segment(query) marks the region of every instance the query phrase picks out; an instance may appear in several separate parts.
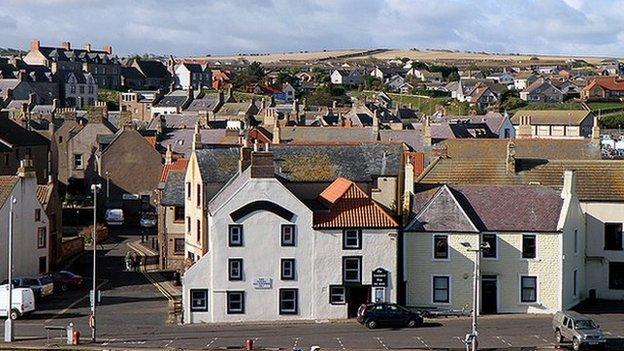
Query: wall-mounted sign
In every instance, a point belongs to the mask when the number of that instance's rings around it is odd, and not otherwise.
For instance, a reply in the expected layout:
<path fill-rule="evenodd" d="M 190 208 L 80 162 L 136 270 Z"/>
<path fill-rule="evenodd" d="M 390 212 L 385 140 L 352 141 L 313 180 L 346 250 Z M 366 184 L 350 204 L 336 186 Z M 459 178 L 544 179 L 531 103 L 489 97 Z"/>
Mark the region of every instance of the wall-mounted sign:
<path fill-rule="evenodd" d="M 255 278 L 253 281 L 253 287 L 257 289 L 271 289 L 272 287 L 272 278 L 266 278 L 262 277 L 260 278 Z"/>
<path fill-rule="evenodd" d="M 387 287 L 388 285 L 388 271 L 382 268 L 378 268 L 372 271 L 372 286 L 377 287 Z"/>

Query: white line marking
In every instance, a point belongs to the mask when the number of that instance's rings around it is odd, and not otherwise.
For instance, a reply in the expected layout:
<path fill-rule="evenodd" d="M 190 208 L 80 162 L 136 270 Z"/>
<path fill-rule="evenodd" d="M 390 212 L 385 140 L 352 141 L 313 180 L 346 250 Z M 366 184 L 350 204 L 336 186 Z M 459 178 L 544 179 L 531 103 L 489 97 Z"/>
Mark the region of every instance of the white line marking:
<path fill-rule="evenodd" d="M 336 339 L 338 342 L 342 349 L 342 350 L 346 350 L 346 349 L 341 339 L 340 338 L 336 338 Z"/>
<path fill-rule="evenodd" d="M 420 343 L 421 343 L 428 349 L 430 349 L 429 345 L 419 336 L 413 338 L 417 339 Z"/>
<path fill-rule="evenodd" d="M 508 345 L 509 346 L 514 346 L 509 342 L 508 342 L 504 339 L 499 336 L 496 336 L 497 340 L 498 339 L 502 342 Z"/>
<path fill-rule="evenodd" d="M 210 348 L 210 346 L 219 338 L 217 337 L 213 338 L 206 346 L 206 348 Z"/>
<path fill-rule="evenodd" d="M 176 338 L 170 340 L 170 341 L 163 346 L 166 348 L 168 348 L 172 343 L 178 339 L 178 337 L 174 337 Z"/>
<path fill-rule="evenodd" d="M 296 337 L 294 340 L 293 348 L 297 348 L 300 338 Z"/>
<path fill-rule="evenodd" d="M 377 337 L 376 336 L 377 341 L 381 344 L 384 349 L 389 350 L 389 349 L 384 343 L 382 339 L 383 338 Z"/>
<path fill-rule="evenodd" d="M 111 343 L 112 343 L 116 340 L 118 340 L 114 338 L 112 339 L 107 339 L 107 341 L 102 344 L 102 346 L 106 346 L 110 344 Z"/>
<path fill-rule="evenodd" d="M 44 322 L 48 323 L 57 318 L 60 317 L 75 306 L 76 305 L 86 299 L 90 299 L 90 293 L 80 298 L 72 303 L 67 307 L 61 311 L 55 314 L 55 316 L 54 316 Z M 105 280 L 95 287 L 98 291 L 100 287 L 109 282 L 107 281 L 109 280 Z"/>

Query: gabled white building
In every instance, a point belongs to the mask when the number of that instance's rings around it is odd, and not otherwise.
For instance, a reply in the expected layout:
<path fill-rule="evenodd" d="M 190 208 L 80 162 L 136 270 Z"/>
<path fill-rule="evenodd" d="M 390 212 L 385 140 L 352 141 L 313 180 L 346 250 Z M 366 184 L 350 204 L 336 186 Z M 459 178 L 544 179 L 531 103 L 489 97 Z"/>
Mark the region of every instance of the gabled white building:
<path fill-rule="evenodd" d="M 373 301 L 396 302 L 397 230 L 398 224 L 388 212 L 353 182 L 340 177 L 324 190 L 313 204 L 298 197 L 275 177 L 275 167 L 272 152 L 250 152 L 250 166 L 237 174 L 210 200 L 203 221 L 207 227 L 207 250 L 185 273 L 183 279 L 183 307 L 185 323 L 253 321 L 334 319 L 353 317 L 362 303 Z M 187 181 L 193 171 L 190 167 L 187 173 Z M 373 284 L 373 271 L 377 280 Z"/>

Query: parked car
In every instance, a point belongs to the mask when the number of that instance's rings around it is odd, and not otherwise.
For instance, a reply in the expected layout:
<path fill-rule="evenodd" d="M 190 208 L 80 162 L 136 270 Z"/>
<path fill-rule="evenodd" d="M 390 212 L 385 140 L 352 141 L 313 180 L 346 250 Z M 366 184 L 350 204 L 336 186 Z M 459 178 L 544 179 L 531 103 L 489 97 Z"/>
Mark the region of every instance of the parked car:
<path fill-rule="evenodd" d="M 411 328 L 421 326 L 423 323 L 423 317 L 418 313 L 396 304 L 392 303 L 376 303 L 374 304 L 364 304 L 360 306 L 357 316 L 357 321 L 370 329 L 374 329 L 380 326 L 405 326 Z"/>
<path fill-rule="evenodd" d="M 43 298 L 52 295 L 54 291 L 54 286 L 51 278 L 46 276 L 39 277 L 21 277 L 13 278 L 13 287 L 18 288 L 29 288 L 33 291 L 35 298 Z M 6 280 L 1 284 L 8 284 L 8 280 Z"/>
<path fill-rule="evenodd" d="M 12 296 L 12 305 L 10 317 L 14 320 L 19 318 L 35 310 L 35 297 L 32 289 L 28 288 L 13 288 L 11 296 Z M 8 301 L 9 285 L 5 284 L 0 286 L 0 316 L 6 316 L 8 308 Z"/>
<path fill-rule="evenodd" d="M 110 226 L 114 226 L 123 225 L 124 223 L 124 214 L 122 209 L 117 209 L 111 208 L 113 209 L 107 209 L 105 215 L 105 219 L 106 223 Z"/>
<path fill-rule="evenodd" d="M 157 222 L 157 217 L 155 213 L 153 212 L 143 212 L 140 219 L 140 227 L 143 228 L 153 228 L 156 226 Z"/>
<path fill-rule="evenodd" d="M 70 289 L 77 289 L 82 287 L 83 283 L 83 277 L 68 271 L 60 271 L 58 272 L 51 272 L 49 275 L 53 282 L 55 291 L 62 291 L 64 292 Z"/>
<path fill-rule="evenodd" d="M 606 339 L 599 326 L 590 318 L 574 311 L 559 311 L 554 315 L 552 323 L 556 341 L 559 343 L 568 340 L 572 342 L 573 350 L 577 351 L 586 346 L 599 346 L 604 347 L 606 343 Z"/>

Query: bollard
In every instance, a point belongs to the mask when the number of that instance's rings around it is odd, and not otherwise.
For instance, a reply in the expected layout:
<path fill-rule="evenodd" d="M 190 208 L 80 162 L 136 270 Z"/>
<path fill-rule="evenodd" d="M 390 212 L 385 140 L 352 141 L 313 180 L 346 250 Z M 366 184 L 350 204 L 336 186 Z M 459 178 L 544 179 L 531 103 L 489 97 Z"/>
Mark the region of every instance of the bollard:
<path fill-rule="evenodd" d="M 72 345 L 73 343 L 74 327 L 73 322 L 70 322 L 68 326 L 66 328 L 66 342 L 68 345 Z"/>
<path fill-rule="evenodd" d="M 74 331 L 73 334 L 73 345 L 79 345 L 80 343 L 80 332 L 78 331 Z"/>
<path fill-rule="evenodd" d="M 253 350 L 253 340 L 249 339 L 248 338 L 245 342 L 245 349 L 246 351 L 250 351 Z"/>

